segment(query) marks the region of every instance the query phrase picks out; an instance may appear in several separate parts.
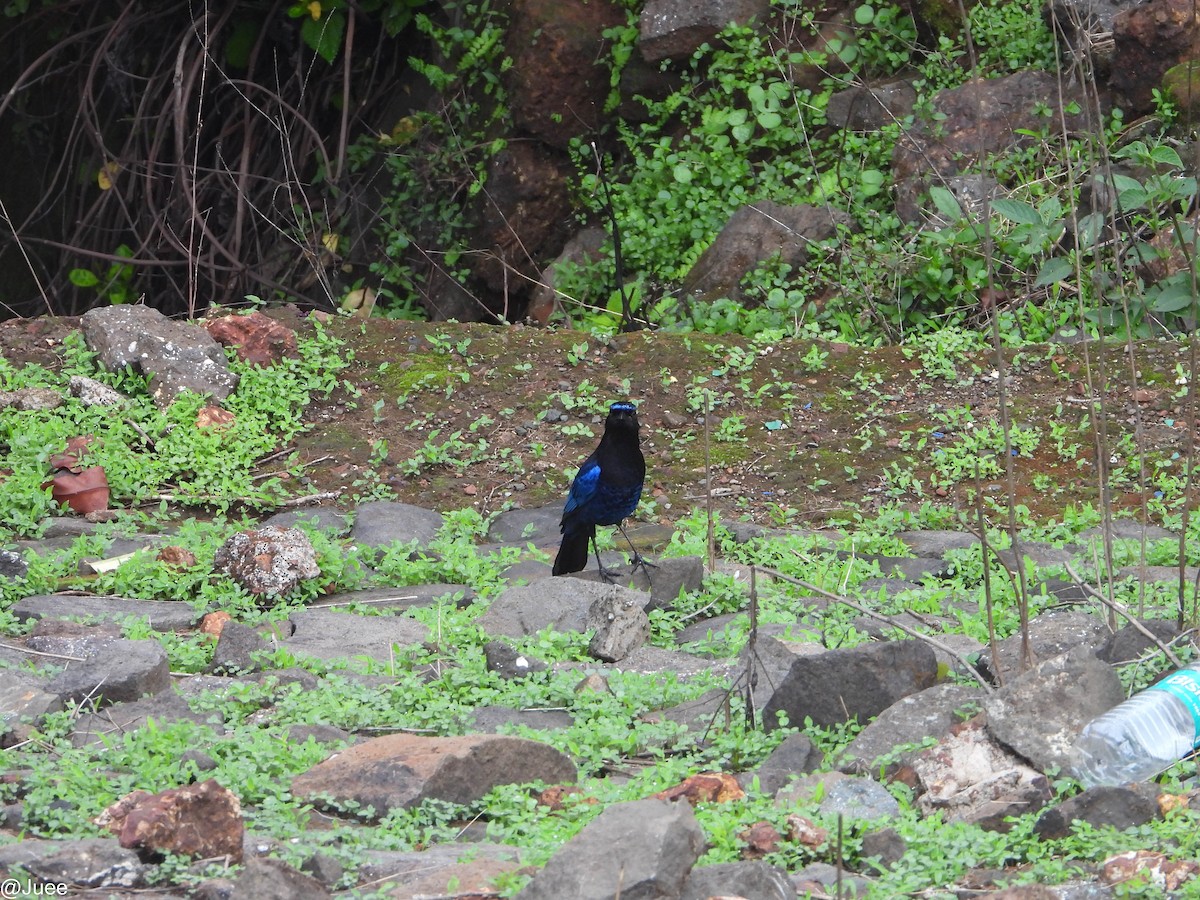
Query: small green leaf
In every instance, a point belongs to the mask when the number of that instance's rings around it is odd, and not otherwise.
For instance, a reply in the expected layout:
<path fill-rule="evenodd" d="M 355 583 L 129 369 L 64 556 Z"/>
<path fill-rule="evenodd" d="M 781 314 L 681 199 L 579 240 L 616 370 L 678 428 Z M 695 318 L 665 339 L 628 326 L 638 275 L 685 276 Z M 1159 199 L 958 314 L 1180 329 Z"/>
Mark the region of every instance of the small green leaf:
<path fill-rule="evenodd" d="M 761 127 L 768 131 L 778 127 L 782 122 L 782 118 L 779 113 L 771 110 L 765 110 L 757 113 L 756 118 Z"/>
<path fill-rule="evenodd" d="M 680 163 L 675 166 L 672 173 L 675 181 L 684 184 L 691 183 L 693 176 L 690 169 L 686 164 Z"/>
<path fill-rule="evenodd" d="M 868 25 L 875 19 L 875 9 L 869 4 L 864 4 L 856 9 L 854 14 L 856 23 L 860 25 Z"/>
<path fill-rule="evenodd" d="M 70 271 L 68 276 L 71 283 L 78 287 L 85 288 L 96 287 L 99 283 L 99 279 L 97 275 L 90 270 L 77 268 Z"/>

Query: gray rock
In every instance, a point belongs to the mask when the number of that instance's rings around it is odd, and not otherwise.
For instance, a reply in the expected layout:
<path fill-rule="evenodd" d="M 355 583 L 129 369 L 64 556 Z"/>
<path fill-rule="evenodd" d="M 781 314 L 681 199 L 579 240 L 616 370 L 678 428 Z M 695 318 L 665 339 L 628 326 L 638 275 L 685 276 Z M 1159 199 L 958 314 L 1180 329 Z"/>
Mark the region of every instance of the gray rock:
<path fill-rule="evenodd" d="M 111 371 L 119 371 L 128 366 L 149 377 L 151 395 L 160 407 L 168 406 L 182 391 L 211 396 L 218 402 L 228 397 L 237 386 L 238 377 L 229 370 L 224 351 L 205 329 L 195 324 L 172 321 L 156 310 L 142 305 L 116 305 L 89 310 L 81 319 L 82 332 L 88 347 L 97 354 L 99 362 Z"/>
<path fill-rule="evenodd" d="M 1154 642 L 1141 631 L 1130 624 L 1125 624 L 1110 636 L 1096 653 L 1097 657 L 1103 661 L 1114 665 L 1135 660 L 1155 646 Z M 1140 620 L 1141 625 L 1162 643 L 1168 644 L 1180 633 L 1174 620 L 1162 619 Z"/>
<path fill-rule="evenodd" d="M 552 541 L 558 538 L 563 506 L 560 502 L 549 506 L 531 509 L 518 508 L 505 511 L 497 515 L 490 524 L 487 534 L 488 540 L 500 543 L 517 543 L 523 545 L 530 542 Z"/>
<path fill-rule="evenodd" d="M 708 900 L 715 897 L 738 897 L 744 900 L 795 900 L 796 894 L 786 873 L 776 867 L 761 861 L 754 860 L 741 862 L 723 863 L 693 868 L 683 886 L 682 900 Z"/>
<path fill-rule="evenodd" d="M 401 851 L 367 850 L 362 853 L 363 861 L 357 871 L 360 882 L 372 884 L 386 882 L 404 887 L 418 882 L 430 872 L 440 870 L 457 864 L 464 859 L 478 859 L 506 863 L 518 863 L 522 853 L 518 847 L 484 841 L 466 844 L 454 843 L 434 844 L 421 851 Z"/>
<path fill-rule="evenodd" d="M 349 538 L 356 544 L 370 548 L 385 548 L 392 544 L 413 542 L 422 547 L 432 542 L 444 521 L 442 514 L 409 504 L 389 501 L 371 501 L 358 506 Z"/>
<path fill-rule="evenodd" d="M 1028 628 L 1029 645 L 1033 663 L 1054 657 L 1078 647 L 1085 647 L 1096 651 L 1108 638 L 1108 630 L 1100 617 L 1079 609 L 1060 609 L 1045 612 L 1032 619 Z M 997 662 L 993 662 L 990 650 L 981 654 L 978 668 L 991 681 L 1010 679 L 1023 670 L 1021 634 L 1017 633 L 997 643 Z"/>
<path fill-rule="evenodd" d="M 310 739 L 319 744 L 351 743 L 354 739 L 350 733 L 331 725 L 316 723 L 318 724 L 295 724 L 288 727 L 287 732 L 287 739 L 289 744 L 294 745 L 304 744 Z"/>
<path fill-rule="evenodd" d="M 1026 759 L 1043 772 L 1054 766 L 1065 768 L 1071 763 L 1071 748 L 1080 729 L 1089 721 L 1124 700 L 1124 692 L 1115 670 L 1100 660 L 1086 647 L 1044 661 L 993 693 L 984 703 L 989 731 L 994 738 Z"/>
<path fill-rule="evenodd" d="M 599 665 L 595 664 L 561 663 L 551 667 L 556 671 L 585 668 L 589 671 L 605 671 L 636 672 L 642 674 L 653 674 L 670 673 L 681 680 L 704 673 L 727 675 L 732 671 L 732 664 L 716 664 L 713 660 L 679 651 L 668 650 L 644 644 L 622 659 L 614 663 Z"/>
<path fill-rule="evenodd" d="M 648 616 L 643 610 L 644 598 L 635 592 L 627 591 L 620 593 L 609 591 L 595 598 L 590 605 L 584 623 L 584 630 L 594 632 L 588 648 L 590 655 L 605 662 L 614 662 L 624 659 L 648 640 L 650 635 L 650 624 Z"/>
<path fill-rule="evenodd" d="M 270 646 L 255 629 L 235 620 L 225 621 L 221 630 L 208 671 L 213 674 L 242 674 L 260 671 L 263 666 L 259 660 L 261 655 L 270 651 Z"/>
<path fill-rule="evenodd" d="M 1157 799 L 1159 791 L 1158 786 L 1148 782 L 1117 787 L 1093 787 L 1043 811 L 1034 825 L 1033 832 L 1044 840 L 1059 840 L 1074 833 L 1076 821 L 1082 821 L 1095 828 L 1110 827 L 1120 831 L 1157 820 L 1161 815 Z"/>
<path fill-rule="evenodd" d="M 704 849 L 705 838 L 689 804 L 649 799 L 611 805 L 555 853 L 543 869 L 516 895 L 519 900 L 611 900 L 618 895 L 627 899 L 680 897 L 687 876 Z"/>
<path fill-rule="evenodd" d="M 818 808 L 821 813 L 833 816 L 840 815 L 848 821 L 872 821 L 884 818 L 894 818 L 900 814 L 899 803 L 883 785 L 869 778 L 861 777 L 838 778 L 828 783 Z"/>
<path fill-rule="evenodd" d="M 876 776 L 881 765 L 903 765 L 920 750 L 919 744 L 929 738 L 938 738 L 978 709 L 985 696 L 983 689 L 972 685 L 940 684 L 903 698 L 880 713 L 876 719 L 867 725 L 847 747 L 840 768 L 844 771 Z M 907 745 L 919 745 L 915 748 L 898 754 L 895 749 Z M 960 715 L 965 710 L 968 716 Z"/>
<path fill-rule="evenodd" d="M 648 577 L 642 569 L 638 568 L 635 573 L 636 581 L 634 586 L 650 592 L 650 601 L 647 605 L 647 611 L 654 609 L 673 609 L 681 592 L 694 593 L 702 588 L 705 572 L 703 559 L 697 556 L 660 558 L 652 570 L 652 576 Z"/>
<path fill-rule="evenodd" d="M 0 549 L 0 579 L 13 581 L 25 578 L 28 572 L 28 565 L 22 552 L 6 549 Z"/>
<path fill-rule="evenodd" d="M 402 617 L 358 615 L 331 610 L 311 609 L 293 613 L 290 620 L 293 626 L 293 633 L 281 641 L 282 645 L 292 651 L 327 660 L 351 659 L 356 656 L 367 656 L 384 662 L 390 658 L 395 644 L 404 647 L 419 644 L 428 639 L 429 631 L 426 626 L 412 619 Z"/>
<path fill-rule="evenodd" d="M 48 690 L 48 678 L 30 672 L 4 668 L 0 668 L 0 718 L 4 723 L 8 724 L 27 718 L 36 722 L 47 713 L 59 711 L 64 707 L 62 698 L 55 692 Z"/>
<path fill-rule="evenodd" d="M 508 588 L 494 598 L 487 611 L 476 619 L 476 624 L 489 636 L 517 638 L 538 633 L 549 626 L 558 631 L 586 631 L 586 613 L 594 601 L 605 596 L 631 596 L 644 600 L 642 594 L 614 585 L 606 585 L 577 578 L 546 578 L 533 585 L 524 585 Z"/>
<path fill-rule="evenodd" d="M 133 888 L 141 885 L 150 867 L 141 862 L 136 851 L 122 848 L 116 838 L 90 838 L 63 841 L 31 839 L 0 848 L 0 871 L 9 871 L 14 866 L 19 866 L 35 878 L 45 883 L 92 889 Z"/>
<path fill-rule="evenodd" d="M 68 387 L 71 394 L 77 398 L 86 406 L 124 406 L 129 402 L 127 398 L 119 392 L 105 384 L 85 376 L 74 375 L 69 378 Z"/>
<path fill-rule="evenodd" d="M 192 605 L 177 601 L 138 600 L 115 597 L 83 596 L 48 594 L 29 596 L 17 602 L 12 609 L 14 616 L 21 622 L 35 621 L 45 618 L 67 618 L 88 621 L 123 621 L 130 617 L 146 619 L 155 631 L 185 630 L 194 626 L 198 617 Z"/>
<path fill-rule="evenodd" d="M 24 643 L 29 650 L 64 657 L 85 658 L 122 637 L 123 629 L 115 623 L 86 624 L 62 619 L 42 619 L 36 624 Z"/>
<path fill-rule="evenodd" d="M 540 730 L 560 729 L 570 727 L 573 723 L 573 718 L 568 711 L 557 709 L 517 709 L 499 706 L 484 706 L 476 708 L 471 718 L 472 729 L 477 732 L 495 734 L 508 727 L 518 725 Z"/>
<path fill-rule="evenodd" d="M 890 867 L 901 860 L 907 851 L 907 843 L 896 829 L 888 827 L 877 831 L 873 831 L 863 835 L 860 852 L 863 859 L 876 860 L 876 867 L 882 870 Z"/>
<path fill-rule="evenodd" d="M 232 882 L 232 890 L 227 896 L 229 900 L 325 900 L 331 896 L 327 889 L 315 878 L 293 868 L 280 860 L 269 858 L 248 860 L 243 870 Z"/>
<path fill-rule="evenodd" d="M 818 862 L 809 865 L 793 873 L 791 880 L 798 897 L 821 896 L 835 896 L 839 893 L 846 897 L 865 897 L 870 889 L 870 882 L 865 878 L 828 863 Z"/>
<path fill-rule="evenodd" d="M 262 521 L 260 526 L 272 526 L 282 529 L 295 528 L 301 526 L 334 537 L 341 537 L 348 534 L 351 526 L 348 515 L 336 509 L 316 508 L 285 510 L 273 514 Z"/>
<path fill-rule="evenodd" d="M 760 792 L 772 796 L 783 788 L 796 776 L 813 772 L 820 768 L 824 760 L 824 754 L 807 735 L 797 732 L 787 736 L 755 770 L 738 778 L 745 788 L 757 777 Z"/>
<path fill-rule="evenodd" d="M 309 608 L 315 608 L 361 604 L 372 608 L 402 611 L 407 609 L 433 606 L 441 602 L 452 602 L 459 610 L 470 606 L 478 596 L 474 589 L 466 585 L 442 583 L 368 589 L 328 594 L 309 604 Z"/>
<path fill-rule="evenodd" d="M 457 737 L 430 737 L 406 734 L 395 734 L 364 741 L 350 746 L 293 779 L 292 793 L 317 804 L 331 797 L 340 805 L 355 804 L 364 812 L 371 807 L 376 818 L 384 817 L 390 810 L 415 807 L 429 798 L 460 804 L 474 803 L 498 785 L 539 781 L 554 784 L 576 781 L 575 766 L 564 753 L 538 742 L 514 737 L 475 734 Z"/>
<path fill-rule="evenodd" d="M 232 534 L 216 552 L 213 559 L 214 568 L 228 576 L 252 594 L 273 598 L 287 594 L 300 584 L 321 575 L 313 546 L 308 536 L 300 529 L 281 529 L 272 525 Z"/>
<path fill-rule="evenodd" d="M 932 649 L 921 641 L 907 640 L 867 644 L 852 648 L 828 651 L 817 655 L 794 657 L 783 678 L 765 683 L 769 694 L 763 703 L 762 721 L 769 730 L 778 727 L 778 715 L 784 712 L 792 725 L 803 724 L 807 716 L 820 727 L 839 724 L 855 717 L 864 722 L 904 697 L 933 685 L 937 677 L 937 664 Z M 760 650 L 773 639 L 759 640 Z"/>
<path fill-rule="evenodd" d="M 181 695 L 172 690 L 165 690 L 150 697 L 113 704 L 100 713 L 90 713 L 80 716 L 76 722 L 70 738 L 73 746 L 80 747 L 98 745 L 119 735 L 142 727 L 151 719 L 160 726 L 179 721 L 207 722 L 209 717 L 200 713 L 193 712 Z"/>
<path fill-rule="evenodd" d="M 546 670 L 549 666 L 543 661 L 520 653 L 510 645 L 502 641 L 495 640 L 485 643 L 484 653 L 487 669 L 498 674 L 507 679 L 523 678 L 533 673 Z"/>
<path fill-rule="evenodd" d="M 167 654 L 161 644 L 154 640 L 122 640 L 114 642 L 82 661 L 72 663 L 46 685 L 46 691 L 57 696 L 65 703 L 71 701 L 78 703 L 89 698 L 107 704 L 140 699 L 145 694 L 157 694 L 171 686 Z"/>
<path fill-rule="evenodd" d="M 651 63 L 667 59 L 687 59 L 704 43 L 711 40 L 731 22 L 746 24 L 756 19 L 765 19 L 770 7 L 768 0 L 647 0 L 640 17 L 638 45 L 644 59 Z"/>

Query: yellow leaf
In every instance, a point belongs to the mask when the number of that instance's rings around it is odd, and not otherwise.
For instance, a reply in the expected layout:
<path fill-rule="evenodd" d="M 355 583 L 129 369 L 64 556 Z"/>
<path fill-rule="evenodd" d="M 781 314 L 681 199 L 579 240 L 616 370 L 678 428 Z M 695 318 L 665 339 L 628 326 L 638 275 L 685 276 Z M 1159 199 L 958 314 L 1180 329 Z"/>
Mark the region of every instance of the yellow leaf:
<path fill-rule="evenodd" d="M 321 17 L 322 8 L 319 0 L 311 0 L 307 7 L 313 21 L 319 21 Z"/>
<path fill-rule="evenodd" d="M 322 244 L 330 253 L 335 254 L 337 253 L 340 240 L 340 235 L 332 233 L 327 233 L 323 235 L 321 240 Z"/>
<path fill-rule="evenodd" d="M 101 190 L 110 190 L 114 185 L 116 177 L 120 170 L 119 164 L 114 161 L 109 161 L 104 164 L 97 173 L 97 181 L 98 185 Z"/>
<path fill-rule="evenodd" d="M 369 318 L 376 303 L 376 292 L 373 288 L 367 287 L 351 291 L 345 295 L 340 305 L 342 310 L 358 318 Z"/>

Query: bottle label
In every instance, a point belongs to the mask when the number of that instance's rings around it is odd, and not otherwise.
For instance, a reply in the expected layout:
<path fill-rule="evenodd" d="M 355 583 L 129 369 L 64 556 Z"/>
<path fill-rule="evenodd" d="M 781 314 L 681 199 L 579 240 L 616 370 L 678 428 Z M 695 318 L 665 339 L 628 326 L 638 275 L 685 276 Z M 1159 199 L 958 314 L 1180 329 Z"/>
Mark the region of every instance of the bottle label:
<path fill-rule="evenodd" d="M 1188 710 L 1193 720 L 1193 749 L 1200 748 L 1200 672 L 1190 669 L 1181 669 L 1167 676 L 1149 688 L 1149 690 L 1163 690 L 1178 698 Z"/>

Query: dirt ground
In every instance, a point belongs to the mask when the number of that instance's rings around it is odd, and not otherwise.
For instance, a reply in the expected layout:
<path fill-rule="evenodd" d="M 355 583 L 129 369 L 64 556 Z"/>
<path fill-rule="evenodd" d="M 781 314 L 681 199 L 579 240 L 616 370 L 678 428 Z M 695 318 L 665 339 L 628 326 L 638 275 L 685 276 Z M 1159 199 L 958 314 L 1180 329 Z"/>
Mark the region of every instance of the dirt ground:
<path fill-rule="evenodd" d="M 1002 435 L 977 451 L 999 470 L 976 481 L 972 465 L 947 473 L 945 462 L 971 433 L 1001 419 L 1000 378 L 993 351 L 954 359 L 893 347 L 867 350 L 844 345 L 640 332 L 602 340 L 575 332 L 528 328 L 370 320 L 334 320 L 328 326 L 354 353 L 343 379 L 354 387 L 313 403 L 308 415 L 313 426 L 295 445 L 307 466 L 296 494 L 338 492 L 340 506 L 376 482 L 388 486 L 399 499 L 442 511 L 472 506 L 487 514 L 513 504 L 530 507 L 562 501 L 571 470 L 596 446 L 608 402 L 629 398 L 638 404 L 648 469 L 649 516 L 668 524 L 708 501 L 726 515 L 760 522 L 822 525 L 893 500 L 950 504 L 974 521 L 980 495 L 994 516 L 1009 496 Z M 1160 487 L 1160 475 L 1187 455 L 1187 348 L 1161 341 L 1134 347 L 1113 343 L 1028 348 L 1006 355 L 1004 382 L 1010 423 L 1038 437 L 1035 448 L 1011 455 L 1017 500 L 1041 519 L 1060 517 L 1065 506 L 1099 498 L 1098 442 L 1117 507 L 1137 508 Z M 58 365 L 62 337 L 78 323 L 65 318 L 0 322 L 0 350 L 11 365 Z M 1144 451 L 1147 477 L 1128 477 L 1136 447 Z M 310 324 L 293 312 L 271 313 L 302 331 Z M 711 404 L 705 436 L 705 395 Z"/>

